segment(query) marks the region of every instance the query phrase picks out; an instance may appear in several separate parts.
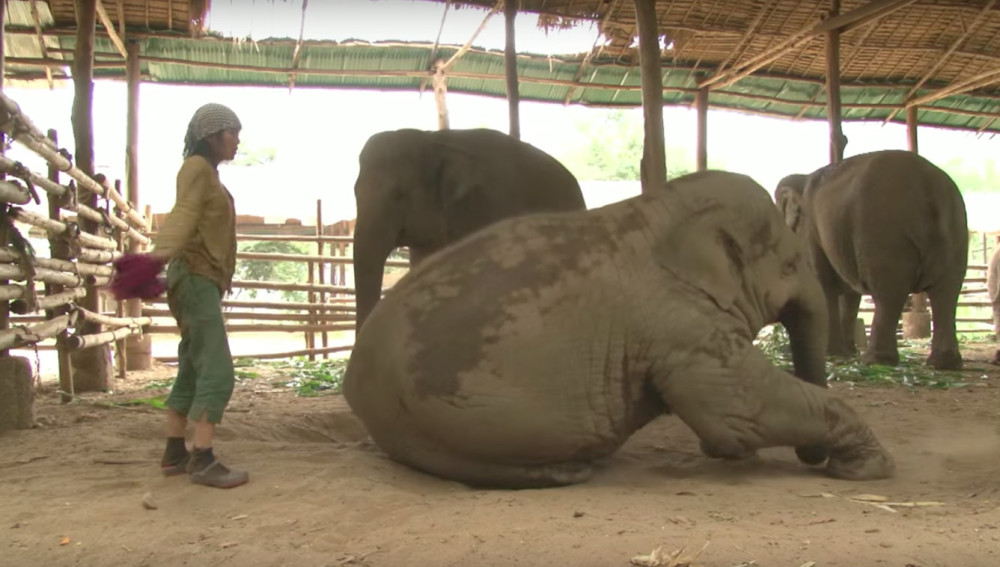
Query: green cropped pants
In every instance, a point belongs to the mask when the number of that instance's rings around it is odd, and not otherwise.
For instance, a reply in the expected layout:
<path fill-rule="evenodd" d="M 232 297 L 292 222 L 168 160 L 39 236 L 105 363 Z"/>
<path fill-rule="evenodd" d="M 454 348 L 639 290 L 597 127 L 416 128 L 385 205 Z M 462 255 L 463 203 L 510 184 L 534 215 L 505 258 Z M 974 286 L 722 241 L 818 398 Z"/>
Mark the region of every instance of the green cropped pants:
<path fill-rule="evenodd" d="M 215 283 L 200 275 L 190 273 L 186 264 L 181 260 L 173 260 L 167 270 L 167 292 L 169 308 L 180 329 L 181 340 L 178 346 L 178 373 L 166 402 L 168 407 L 196 422 L 206 416 L 209 423 L 220 424 L 234 388 L 235 374 L 221 309 L 221 294 Z"/>

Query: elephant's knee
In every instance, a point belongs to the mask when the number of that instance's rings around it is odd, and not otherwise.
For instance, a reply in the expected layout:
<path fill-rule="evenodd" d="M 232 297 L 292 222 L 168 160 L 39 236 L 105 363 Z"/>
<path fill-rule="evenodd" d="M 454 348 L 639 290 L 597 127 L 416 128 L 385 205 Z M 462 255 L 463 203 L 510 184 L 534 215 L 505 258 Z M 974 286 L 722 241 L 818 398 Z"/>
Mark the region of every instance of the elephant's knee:
<path fill-rule="evenodd" d="M 722 436 L 715 436 L 711 439 L 705 438 L 701 439 L 700 443 L 700 447 L 703 454 L 711 458 L 731 460 L 742 460 L 754 456 L 755 451 L 739 442 L 735 437 L 725 438 Z"/>

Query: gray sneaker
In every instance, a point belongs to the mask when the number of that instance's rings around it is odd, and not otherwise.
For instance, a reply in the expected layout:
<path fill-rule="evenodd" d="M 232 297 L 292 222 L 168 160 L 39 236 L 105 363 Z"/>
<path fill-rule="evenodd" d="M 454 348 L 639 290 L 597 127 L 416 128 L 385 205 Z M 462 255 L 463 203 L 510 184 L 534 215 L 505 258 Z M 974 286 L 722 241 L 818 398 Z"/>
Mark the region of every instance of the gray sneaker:
<path fill-rule="evenodd" d="M 192 482 L 208 486 L 220 488 L 231 488 L 239 486 L 248 482 L 249 478 L 249 474 L 245 471 L 231 470 L 218 460 L 214 460 L 211 464 L 205 466 L 202 470 L 189 472 L 190 476 Z"/>

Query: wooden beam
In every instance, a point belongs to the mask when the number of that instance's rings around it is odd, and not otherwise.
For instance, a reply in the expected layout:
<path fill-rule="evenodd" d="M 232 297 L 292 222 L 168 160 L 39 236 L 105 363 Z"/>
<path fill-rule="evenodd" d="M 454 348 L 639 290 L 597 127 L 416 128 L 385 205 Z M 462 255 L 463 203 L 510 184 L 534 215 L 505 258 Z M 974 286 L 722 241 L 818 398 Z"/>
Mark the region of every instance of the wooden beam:
<path fill-rule="evenodd" d="M 126 197 L 129 203 L 138 208 L 141 204 L 138 167 L 139 137 L 140 73 L 141 68 L 140 55 L 140 44 L 136 41 L 128 41 L 127 46 L 127 60 L 126 71 L 127 93 L 126 138 L 126 161 L 125 165 L 126 183 Z M 151 337 L 144 335 L 129 336 L 125 341 L 125 370 L 148 370 L 152 364 L 152 350 Z M 131 299 L 124 302 L 123 309 L 124 314 L 129 317 L 139 317 L 143 314 L 141 300 Z M 142 253 L 146 248 L 135 240 L 129 239 L 127 245 L 127 252 Z"/>
<path fill-rule="evenodd" d="M 517 54 L 515 44 L 515 23 L 518 7 L 518 0 L 504 0 L 505 31 L 505 81 L 509 113 L 509 134 L 516 139 L 520 139 L 519 110 L 519 103 L 520 99 L 518 85 Z"/>
<path fill-rule="evenodd" d="M 6 53 L 5 30 L 2 24 L 5 20 L 7 4 L 5 1 L 0 1 L 0 73 L 4 72 L 6 65 Z M 0 331 L 6 331 L 9 327 L 10 303 L 6 300 L 0 300 Z M 7 233 L 7 226 L 0 226 L 0 248 L 6 248 L 10 240 Z M 0 156 L 4 155 L 7 142 L 7 136 L 0 131 Z M 6 349 L 0 347 L 0 358 L 8 354 Z M 3 80 L 0 76 L 0 93 L 3 89 Z M 0 279 L 0 286 L 6 285 L 8 281 Z M 33 1 L 32 7 L 37 13 L 37 9 Z M 4 175 L 0 173 L 0 179 L 5 179 Z M 13 228 L 13 222 L 9 226 Z M 44 49 L 44 42 L 41 47 Z"/>
<path fill-rule="evenodd" d="M 582 87 L 582 77 L 592 58 L 603 50 L 603 46 L 600 46 L 601 40 L 604 36 L 604 30 L 605 26 L 622 1 L 623 0 L 613 0 L 608 6 L 607 10 L 601 19 L 597 26 L 597 36 L 591 49 L 585 56 L 574 76 L 573 81 Z M 574 86 L 569 89 L 564 99 L 564 106 L 569 104 L 578 87 Z"/>
<path fill-rule="evenodd" d="M 655 2 L 648 0 L 633 0 L 635 8 L 638 32 L 642 97 L 644 120 L 644 133 L 643 154 L 640 165 L 642 193 L 646 193 L 660 191 L 666 180 L 666 162 L 663 117 L 663 89 L 660 60 L 661 51 L 656 16 Z"/>
<path fill-rule="evenodd" d="M 849 12 L 826 19 L 795 32 L 773 47 L 729 69 L 715 74 L 702 81 L 699 85 L 715 88 L 723 88 L 747 76 L 791 51 L 797 49 L 812 40 L 816 36 L 834 30 L 845 32 L 885 16 L 894 11 L 916 1 L 917 0 L 873 0 L 867 4 Z"/>
<path fill-rule="evenodd" d="M 297 74 L 293 71 L 299 67 L 301 56 L 301 51 L 303 46 L 304 36 L 304 28 L 306 21 L 306 12 L 308 4 L 308 0 L 303 0 L 299 36 L 294 49 L 291 67 L 293 72 L 289 74 L 289 92 L 294 88 L 295 81 Z"/>
<path fill-rule="evenodd" d="M 707 118 L 709 102 L 709 91 L 706 87 L 698 90 L 696 97 L 697 127 L 697 171 L 704 171 L 708 169 L 707 138 Z"/>
<path fill-rule="evenodd" d="M 173 0 L 167 0 L 167 8 L 168 24 L 167 26 L 169 30 L 173 30 Z"/>
<path fill-rule="evenodd" d="M 43 32 L 40 21 L 40 15 L 37 6 L 37 0 L 31 0 L 30 4 L 30 8 L 37 38 L 42 56 L 47 59 L 49 56 Z M 45 67 L 45 74 L 50 90 L 54 89 L 54 84 L 52 72 L 50 67 Z"/>
<path fill-rule="evenodd" d="M 446 77 L 443 68 L 444 63 L 442 59 L 438 59 L 435 64 L 435 72 L 433 78 L 433 86 L 438 119 L 438 130 L 448 130 L 450 126 L 449 116 L 446 101 L 447 85 Z"/>
<path fill-rule="evenodd" d="M 906 121 L 908 146 L 909 152 L 918 153 L 918 111 L 917 107 L 906 107 Z"/>
<path fill-rule="evenodd" d="M 730 62 L 737 58 L 747 41 L 754 36 L 757 28 L 763 20 L 764 16 L 771 10 L 775 0 L 771 0 L 765 4 L 758 12 L 750 24 L 743 33 L 737 42 L 736 46 L 732 49 L 725 59 L 719 64 L 717 68 L 719 72 L 725 71 Z"/>
<path fill-rule="evenodd" d="M 123 42 L 127 42 L 126 31 L 126 22 L 124 0 L 117 0 L 117 12 L 119 19 L 119 34 Z"/>
<path fill-rule="evenodd" d="M 112 43 L 123 58 L 127 57 L 127 51 L 124 43 L 115 28 L 114 24 L 104 6 L 102 0 L 96 0 L 96 9 L 97 15 L 105 29 Z"/>
<path fill-rule="evenodd" d="M 470 49 L 472 44 L 485 27 L 489 20 L 497 13 L 498 13 L 503 4 L 503 0 L 498 0 L 498 2 L 487 14 L 479 26 L 470 38 L 452 57 L 447 60 L 442 68 L 446 71 L 463 55 Z"/>
<path fill-rule="evenodd" d="M 826 59 L 827 103 L 826 108 L 829 127 L 830 141 L 829 140 L 830 163 L 834 164 L 842 161 L 846 142 L 842 128 L 842 116 L 840 82 L 840 31 L 836 28 L 826 32 Z M 840 5 L 840 0 L 833 0 L 831 10 L 834 18 L 839 13 Z"/>
<path fill-rule="evenodd" d="M 964 93 L 979 88 L 992 84 L 1000 80 L 1000 69 L 994 69 L 976 75 L 967 79 L 916 98 L 906 102 L 906 107 L 925 105 L 946 97 Z"/>
<path fill-rule="evenodd" d="M 431 50 L 430 55 L 428 59 L 431 63 L 432 71 L 436 74 L 439 66 L 444 62 L 437 57 L 437 52 L 440 44 L 440 40 L 446 20 L 447 15 L 453 0 L 446 0 L 444 9 L 436 38 Z M 421 81 L 419 91 L 420 95 L 422 95 L 429 81 L 433 81 L 433 78 L 424 77 Z"/>

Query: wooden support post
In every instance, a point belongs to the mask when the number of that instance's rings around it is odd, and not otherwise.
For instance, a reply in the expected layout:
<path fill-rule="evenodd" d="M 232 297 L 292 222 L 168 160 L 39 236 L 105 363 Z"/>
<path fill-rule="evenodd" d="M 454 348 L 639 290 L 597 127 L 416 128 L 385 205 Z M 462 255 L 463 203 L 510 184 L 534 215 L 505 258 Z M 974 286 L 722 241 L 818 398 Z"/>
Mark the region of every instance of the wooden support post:
<path fill-rule="evenodd" d="M 97 15 L 96 0 L 79 0 L 75 2 L 77 25 L 76 45 L 73 64 L 73 79 L 75 91 L 72 116 L 75 144 L 75 166 L 87 176 L 94 177 L 93 86 L 94 41 Z M 106 391 L 112 388 L 114 380 L 108 344 L 73 352 L 71 356 L 74 370 L 74 381 L 77 391 Z M 87 295 L 79 304 L 90 311 L 100 312 L 100 298 L 97 287 L 91 284 L 87 286 Z M 101 332 L 100 324 L 84 321 L 77 326 L 77 334 L 84 335 Z M 79 203 L 98 209 L 97 196 L 89 191 L 81 191 Z M 79 218 L 80 230 L 96 234 L 99 227 L 97 222 L 84 218 Z"/>
<path fill-rule="evenodd" d="M 140 70 L 140 44 L 133 40 L 126 43 L 127 54 L 126 67 L 127 93 L 126 155 L 125 165 L 126 181 L 126 200 L 137 208 L 141 205 L 138 167 Z M 146 334 L 129 336 L 125 340 L 125 370 L 149 370 L 152 366 L 152 337 Z M 125 317 L 140 317 L 142 312 L 142 303 L 138 298 L 125 301 L 124 312 Z M 146 247 L 133 240 L 127 240 L 127 253 L 142 253 Z"/>
<path fill-rule="evenodd" d="M 908 150 L 914 153 L 918 153 L 918 126 L 917 107 L 911 106 L 906 108 L 906 120 L 908 147 Z"/>
<path fill-rule="evenodd" d="M 903 314 L 902 318 L 904 338 L 927 338 L 931 336 L 931 315 L 928 309 L 929 301 L 926 293 L 917 293 L 910 296 L 910 310 Z M 906 119 L 908 150 L 918 154 L 917 125 L 918 127 L 917 108 L 909 105 L 906 109 Z"/>
<path fill-rule="evenodd" d="M 68 349 L 62 341 L 57 340 L 56 346 L 57 352 L 59 381 L 61 394 L 60 399 L 63 404 L 71 402 L 75 391 L 72 366 Z M 50 233 L 49 237 L 50 254 L 51 258 L 57 260 L 70 260 L 72 256 L 69 244 L 66 240 Z M 49 219 L 59 219 L 61 206 L 66 199 L 75 200 L 75 196 L 68 193 L 62 197 L 57 197 L 51 193 L 47 193 Z M 60 170 L 55 166 L 49 163 L 48 170 L 48 179 L 56 183 L 60 183 Z M 65 306 L 46 311 L 46 318 L 51 320 L 64 314 L 68 311 Z M 51 284 L 45 284 L 45 294 L 49 296 L 63 291 L 63 286 Z M 59 147 L 57 133 L 54 129 L 50 129 L 47 134 L 54 147 Z"/>
<path fill-rule="evenodd" d="M 505 55 L 506 90 L 509 108 L 509 117 L 510 123 L 509 132 L 512 137 L 520 140 L 519 113 L 519 97 L 517 64 L 515 42 L 515 30 L 514 25 L 518 7 L 518 0 L 504 0 L 504 7 L 505 24 L 506 32 Z"/>
<path fill-rule="evenodd" d="M 696 100 L 697 124 L 697 171 L 704 171 L 708 169 L 707 163 L 708 159 L 707 152 L 707 124 L 708 100 L 709 90 L 706 88 L 702 88 L 697 91 Z"/>
<path fill-rule="evenodd" d="M 3 89 L 3 78 L 5 70 L 5 32 L 3 24 L 6 11 L 6 2 L 0 2 L 0 93 Z M 9 329 L 9 302 L 0 299 L 0 331 Z M 5 228 L 0 225 L 0 248 L 6 248 L 8 241 L 7 233 Z M 4 155 L 4 149 L 6 146 L 6 135 L 0 132 L 0 155 Z M 8 356 L 7 349 L 0 349 L 0 358 Z M 7 284 L 7 281 L 0 279 L 0 286 Z M 5 179 L 4 175 L 0 174 L 0 179 Z"/>
<path fill-rule="evenodd" d="M 655 4 L 652 0 L 634 0 L 638 31 L 642 97 L 644 120 L 644 142 L 640 170 L 643 194 L 663 188 L 666 177 L 666 162 L 663 117 L 663 90 L 660 59 L 661 54 Z"/>
<path fill-rule="evenodd" d="M 115 366 L 116 378 L 125 380 L 126 376 L 128 363 L 128 337 L 124 337 L 114 342 Z M 127 317 L 128 302 L 120 301 L 116 301 L 115 316 L 120 319 Z M 117 235 L 119 253 L 124 253 L 129 246 L 129 242 L 125 233 L 119 232 Z M 117 191 L 121 192 L 121 181 L 116 179 L 114 185 Z M 138 304 L 139 312 L 139 316 L 141 316 L 141 304 Z"/>
<path fill-rule="evenodd" d="M 318 238 L 324 236 L 324 229 L 322 217 L 322 203 L 321 199 L 317 199 L 316 206 L 316 234 Z M 319 285 L 324 285 L 326 282 L 326 276 L 327 264 L 321 260 L 318 264 Z M 321 258 L 324 256 L 324 242 L 320 239 L 317 240 L 318 254 Z M 328 333 L 324 330 L 321 334 L 322 345 L 325 349 L 328 345 Z M 321 305 L 326 305 L 327 301 L 326 294 L 321 291 L 318 296 L 318 300 Z M 327 309 L 321 309 L 318 314 L 321 318 L 327 314 Z M 328 354 L 324 352 L 323 357 L 324 359 L 328 358 Z"/>
<path fill-rule="evenodd" d="M 840 65 L 839 48 L 841 31 L 835 28 L 826 33 L 826 56 L 827 74 L 826 81 L 827 103 L 826 107 L 830 132 L 830 163 L 838 163 L 842 160 L 847 141 L 842 130 L 842 111 L 840 87 Z M 840 7 L 840 0 L 833 0 L 830 17 L 835 17 L 839 15 Z"/>
<path fill-rule="evenodd" d="M 438 126 L 439 130 L 445 130 L 449 129 L 449 118 L 446 101 L 447 85 L 447 81 L 444 68 L 444 60 L 438 59 L 435 63 L 435 72 L 433 78 L 433 86 L 438 118 Z"/>

